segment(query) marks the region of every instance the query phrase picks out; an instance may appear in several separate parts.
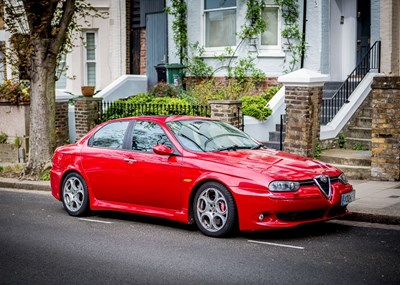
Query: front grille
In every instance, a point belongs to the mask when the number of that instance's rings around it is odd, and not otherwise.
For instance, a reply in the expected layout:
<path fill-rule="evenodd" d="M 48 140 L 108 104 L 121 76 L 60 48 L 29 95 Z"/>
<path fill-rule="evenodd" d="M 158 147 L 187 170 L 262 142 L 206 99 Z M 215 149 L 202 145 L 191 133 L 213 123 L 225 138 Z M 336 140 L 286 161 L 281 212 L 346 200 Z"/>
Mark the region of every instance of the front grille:
<path fill-rule="evenodd" d="M 329 176 L 323 175 L 319 175 L 313 179 L 318 187 L 319 187 L 322 193 L 328 198 L 330 198 L 332 193 L 331 192 L 331 182 Z"/>
<path fill-rule="evenodd" d="M 283 221 L 301 221 L 318 219 L 323 218 L 325 211 L 325 209 L 319 209 L 315 210 L 305 211 L 289 212 L 279 213 L 276 214 L 277 218 Z"/>
<path fill-rule="evenodd" d="M 334 207 L 329 211 L 328 216 L 328 217 L 332 217 L 345 214 L 346 212 L 346 210 L 347 206 L 336 206 L 338 207 Z"/>

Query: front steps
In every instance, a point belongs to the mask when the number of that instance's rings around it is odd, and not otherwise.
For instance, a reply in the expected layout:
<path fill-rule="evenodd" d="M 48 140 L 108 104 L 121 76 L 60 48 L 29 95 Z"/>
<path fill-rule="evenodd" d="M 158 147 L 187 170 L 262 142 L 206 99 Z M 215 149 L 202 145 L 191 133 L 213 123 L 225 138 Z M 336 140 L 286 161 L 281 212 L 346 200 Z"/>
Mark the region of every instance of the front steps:
<path fill-rule="evenodd" d="M 331 149 L 322 151 L 319 160 L 330 164 L 342 170 L 349 179 L 353 179 L 364 180 L 369 179 L 371 175 L 371 151 L 364 151 L 345 149 Z"/>

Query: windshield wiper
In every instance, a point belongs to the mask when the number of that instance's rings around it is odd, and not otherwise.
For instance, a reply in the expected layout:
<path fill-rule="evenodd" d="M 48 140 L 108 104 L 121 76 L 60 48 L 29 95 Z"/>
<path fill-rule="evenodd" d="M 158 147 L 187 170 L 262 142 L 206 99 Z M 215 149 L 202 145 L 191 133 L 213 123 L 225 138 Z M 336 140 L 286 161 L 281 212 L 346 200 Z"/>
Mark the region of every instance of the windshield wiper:
<path fill-rule="evenodd" d="M 217 149 L 216 151 L 234 150 L 235 151 L 241 149 L 252 149 L 251 147 L 247 146 L 241 146 L 233 145 L 231 146 L 225 147 Z"/>
<path fill-rule="evenodd" d="M 264 145 L 263 144 L 259 144 L 255 146 L 250 149 L 254 149 L 253 150 L 262 148 Z"/>

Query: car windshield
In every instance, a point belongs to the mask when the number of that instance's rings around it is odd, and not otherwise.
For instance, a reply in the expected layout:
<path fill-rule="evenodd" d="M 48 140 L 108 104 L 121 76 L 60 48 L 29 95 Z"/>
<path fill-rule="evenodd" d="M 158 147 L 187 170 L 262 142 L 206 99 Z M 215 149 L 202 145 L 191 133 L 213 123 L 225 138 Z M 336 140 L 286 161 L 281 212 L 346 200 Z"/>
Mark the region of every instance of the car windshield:
<path fill-rule="evenodd" d="M 195 120 L 187 120 L 168 122 L 167 125 L 184 148 L 192 151 L 207 152 L 243 149 L 255 149 L 261 147 L 259 143 L 248 135 L 240 130 L 224 122 L 220 121 L 206 120 L 197 119 Z"/>

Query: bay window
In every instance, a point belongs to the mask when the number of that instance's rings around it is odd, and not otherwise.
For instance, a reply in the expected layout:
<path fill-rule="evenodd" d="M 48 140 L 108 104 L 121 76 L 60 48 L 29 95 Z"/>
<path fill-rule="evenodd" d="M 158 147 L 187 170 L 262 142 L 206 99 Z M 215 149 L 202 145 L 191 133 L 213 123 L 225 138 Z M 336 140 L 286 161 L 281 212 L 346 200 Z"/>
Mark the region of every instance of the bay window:
<path fill-rule="evenodd" d="M 261 47 L 275 49 L 279 49 L 281 44 L 281 39 L 280 26 L 281 28 L 280 17 L 279 6 L 275 5 L 273 1 L 267 1 L 266 0 L 267 4 L 263 11 L 263 16 L 266 22 L 266 29 L 261 35 Z"/>
<path fill-rule="evenodd" d="M 236 46 L 236 0 L 226 0 L 222 1 L 210 0 L 204 0 L 204 9 L 205 31 L 205 47 L 217 47 Z"/>
<path fill-rule="evenodd" d="M 92 86 L 96 86 L 96 33 L 94 32 L 86 32 L 85 35 L 85 85 Z"/>

